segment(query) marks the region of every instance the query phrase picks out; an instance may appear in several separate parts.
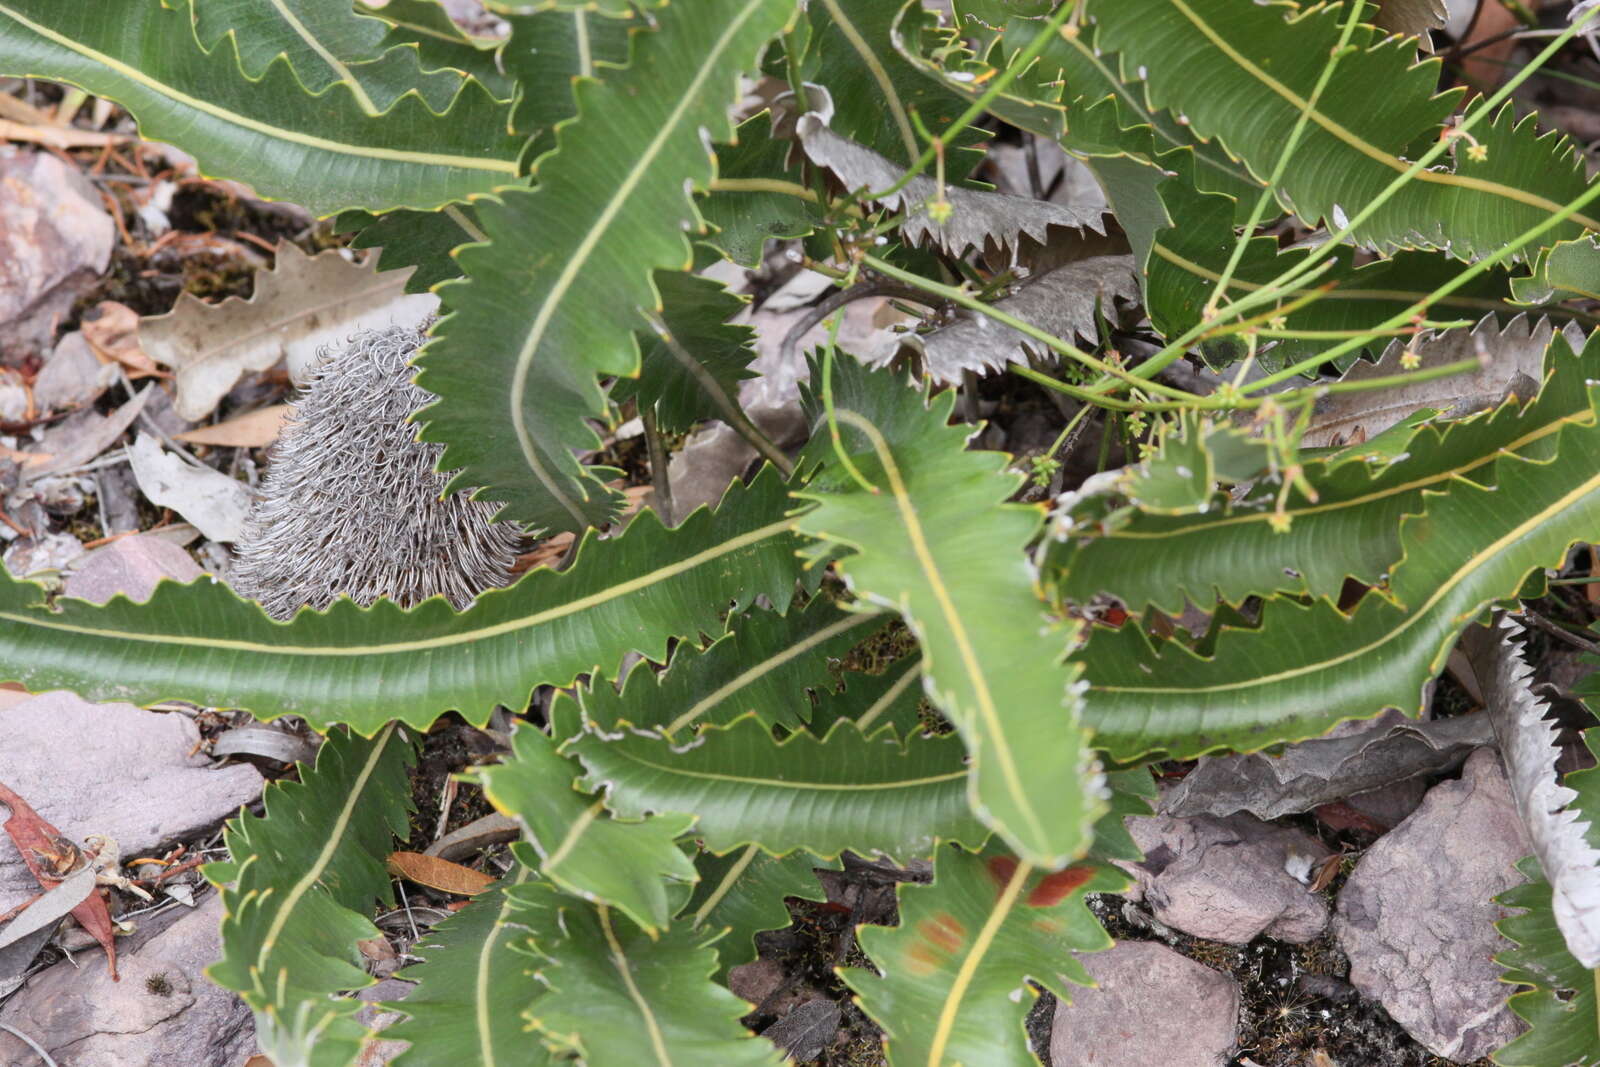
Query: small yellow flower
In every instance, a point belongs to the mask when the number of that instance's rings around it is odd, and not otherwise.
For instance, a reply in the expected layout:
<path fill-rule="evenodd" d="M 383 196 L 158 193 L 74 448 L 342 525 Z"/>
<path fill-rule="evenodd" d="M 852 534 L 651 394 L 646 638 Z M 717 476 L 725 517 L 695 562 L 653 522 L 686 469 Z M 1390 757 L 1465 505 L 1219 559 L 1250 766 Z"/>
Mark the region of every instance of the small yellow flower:
<path fill-rule="evenodd" d="M 1289 513 L 1282 511 L 1275 511 L 1269 515 L 1269 528 L 1276 533 L 1288 533 L 1291 527 L 1293 516 Z"/>
<path fill-rule="evenodd" d="M 1413 350 L 1407 349 L 1402 354 L 1400 358 L 1400 366 L 1405 370 L 1414 370 L 1421 366 L 1421 358 L 1419 354 Z"/>
<path fill-rule="evenodd" d="M 927 212 L 930 218 L 938 225 L 943 225 L 953 216 L 953 206 L 947 198 L 942 196 L 930 202 L 927 207 Z"/>
<path fill-rule="evenodd" d="M 1488 147 L 1483 144 L 1471 144 L 1467 150 L 1467 155 L 1471 161 L 1480 163 L 1486 162 L 1488 154 Z"/>

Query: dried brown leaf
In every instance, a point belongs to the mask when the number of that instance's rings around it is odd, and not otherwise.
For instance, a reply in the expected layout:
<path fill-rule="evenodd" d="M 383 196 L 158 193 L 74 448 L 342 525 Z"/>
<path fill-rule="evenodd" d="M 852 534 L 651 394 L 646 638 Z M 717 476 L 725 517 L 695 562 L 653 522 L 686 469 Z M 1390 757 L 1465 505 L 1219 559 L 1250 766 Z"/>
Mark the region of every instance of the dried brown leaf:
<path fill-rule="evenodd" d="M 265 407 L 217 424 L 201 427 L 176 435 L 174 439 L 187 443 L 226 447 L 239 447 L 248 448 L 265 447 L 276 441 L 292 405 L 280 404 Z"/>
<path fill-rule="evenodd" d="M 392 874 L 440 891 L 461 895 L 473 895 L 488 887 L 495 880 L 490 876 L 439 857 L 414 852 L 396 851 L 388 856 L 387 867 Z"/>

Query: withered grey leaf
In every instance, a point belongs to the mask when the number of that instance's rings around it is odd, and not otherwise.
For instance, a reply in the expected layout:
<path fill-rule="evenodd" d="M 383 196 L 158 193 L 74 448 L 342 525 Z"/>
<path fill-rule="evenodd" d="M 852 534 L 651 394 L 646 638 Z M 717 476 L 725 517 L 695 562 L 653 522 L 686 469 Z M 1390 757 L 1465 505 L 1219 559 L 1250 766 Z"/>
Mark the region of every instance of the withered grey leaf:
<path fill-rule="evenodd" d="M 212 755 L 219 757 L 244 754 L 274 759 L 287 764 L 298 762 L 310 763 L 316 755 L 317 745 L 310 740 L 295 733 L 269 724 L 248 724 L 228 730 L 215 739 L 212 748 Z"/>
<path fill-rule="evenodd" d="M 840 1025 L 841 1010 L 837 1002 L 824 998 L 817 998 L 798 1005 L 784 1017 L 766 1029 L 763 1034 L 791 1059 L 797 1062 L 805 1062 L 815 1059 L 832 1043 Z"/>
<path fill-rule="evenodd" d="M 185 292 L 170 313 L 142 320 L 139 330 L 143 347 L 151 357 L 175 370 L 176 411 L 191 422 L 206 417 L 245 373 L 265 370 L 285 358 L 293 380 L 303 384 L 322 346 L 339 342 L 362 330 L 421 321 L 438 306 L 433 294 L 406 294 L 403 288 L 413 269 L 379 272 L 374 256 L 361 264 L 351 263 L 336 249 L 309 256 L 290 242 L 280 242 L 273 268 L 257 272 L 251 298 L 230 297 L 214 305 Z"/>
<path fill-rule="evenodd" d="M 954 257 L 973 251 L 1016 249 L 1023 235 L 1044 246 L 1050 226 L 1104 233 L 1103 200 L 1098 198 L 1083 208 L 948 185 L 944 193 L 952 211 L 943 223 L 934 222 L 926 207 L 939 196 L 934 179 L 919 174 L 898 191 L 879 199 L 878 203 L 906 213 L 900 229 L 906 241 L 919 245 L 929 240 Z M 881 190 L 896 184 L 905 170 L 874 152 L 830 130 L 815 112 L 802 117 L 796 127 L 801 145 L 812 162 L 829 170 L 850 190 Z"/>
<path fill-rule="evenodd" d="M 44 929 L 68 914 L 88 897 L 95 887 L 95 869 L 90 865 L 86 865 L 43 894 L 16 917 L 0 929 L 0 950 L 16 943 L 31 934 Z"/>
<path fill-rule="evenodd" d="M 1342 737 L 1315 739 L 1286 746 L 1281 757 L 1260 753 L 1207 757 L 1162 799 L 1162 813 L 1180 816 L 1209 815 L 1224 816 L 1245 810 L 1265 820 L 1296 813 L 1411 777 L 1454 769 L 1475 749 L 1493 741 L 1494 734 L 1486 716 L 1478 713 L 1420 723 L 1391 708 L 1360 733 Z"/>
<path fill-rule="evenodd" d="M 1600 965 L 1600 853 L 1586 838 L 1592 819 L 1574 804 L 1579 794 L 1562 784 L 1557 776 L 1558 736 L 1553 723 L 1545 719 L 1550 707 L 1531 690 L 1532 671 L 1514 642 L 1522 627 L 1503 614 L 1492 629 L 1472 626 L 1461 640 L 1472 660 L 1498 741 L 1512 796 L 1553 893 L 1553 912 L 1571 953 L 1587 969 Z"/>
<path fill-rule="evenodd" d="M 1542 380 L 1544 352 L 1555 332 L 1548 318 L 1530 320 L 1525 314 L 1514 317 L 1502 332 L 1491 313 L 1471 329 L 1447 330 L 1409 347 L 1420 357 L 1420 370 L 1475 357 L 1484 362 L 1479 370 L 1378 390 L 1329 394 L 1318 401 L 1302 444 L 1310 448 L 1357 442 L 1374 437 L 1420 409 L 1434 409 L 1453 419 L 1497 405 L 1510 393 L 1529 400 Z M 1377 363 L 1361 361 L 1353 365 L 1342 381 L 1358 382 L 1407 372 L 1400 362 L 1407 347 L 1398 340 L 1391 343 Z M 1581 335 L 1573 341 L 1581 349 Z"/>
<path fill-rule="evenodd" d="M 1095 311 L 1098 304 L 1108 318 L 1115 318 L 1114 301 L 1138 299 L 1139 285 L 1130 255 L 1095 256 L 1068 264 L 1023 285 L 1018 291 L 995 302 L 994 307 L 1058 337 L 1094 340 L 1098 333 Z M 1025 350 L 1046 356 L 1047 348 L 1019 331 L 978 314 L 964 312 L 957 322 L 926 334 L 907 333 L 895 336 L 887 350 L 866 354 L 869 363 L 886 362 L 905 346 L 921 354 L 927 373 L 940 383 L 959 382 L 962 371 L 988 372 L 1021 360 Z"/>

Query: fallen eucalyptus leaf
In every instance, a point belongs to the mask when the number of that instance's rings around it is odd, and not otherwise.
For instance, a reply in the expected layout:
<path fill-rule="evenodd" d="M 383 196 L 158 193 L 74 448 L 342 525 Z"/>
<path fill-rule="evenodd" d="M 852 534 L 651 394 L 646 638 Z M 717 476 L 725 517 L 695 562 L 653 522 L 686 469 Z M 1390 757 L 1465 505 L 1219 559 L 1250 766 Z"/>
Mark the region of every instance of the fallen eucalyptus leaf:
<path fill-rule="evenodd" d="M 1486 715 L 1476 714 L 1418 722 L 1391 708 L 1375 720 L 1370 728 L 1349 736 L 1309 740 L 1286 746 L 1281 757 L 1260 753 L 1206 757 L 1162 799 L 1161 813 L 1175 816 L 1228 815 L 1244 810 L 1264 820 L 1311 810 L 1321 805 L 1418 775 L 1444 772 L 1460 764 L 1474 749 L 1493 742 L 1494 734 Z"/>
<path fill-rule="evenodd" d="M 1081 209 L 1045 201 L 947 185 L 942 193 L 934 179 L 918 175 L 898 191 L 875 200 L 891 209 L 906 211 L 900 227 L 905 240 L 918 245 L 929 239 L 954 257 L 973 251 L 1016 249 L 1024 236 L 1044 246 L 1050 226 L 1105 233 L 1101 200 Z M 849 191 L 887 189 L 900 180 L 905 170 L 867 148 L 832 131 L 815 112 L 802 117 L 796 127 L 801 146 L 812 162 L 832 172 Z M 928 205 L 942 202 L 949 209 L 947 218 L 937 222 Z"/>
<path fill-rule="evenodd" d="M 419 323 L 437 308 L 437 296 L 403 292 L 413 268 L 379 273 L 375 256 L 358 266 L 333 249 L 309 257 L 292 243 L 280 242 L 273 269 L 256 274 L 254 294 L 247 300 L 235 296 L 213 305 L 185 293 L 170 313 L 144 320 L 140 327 L 145 351 L 155 360 L 175 369 L 176 411 L 190 422 L 204 418 L 245 373 L 263 371 L 285 358 L 292 379 L 301 384 L 319 349 L 363 330 Z"/>
<path fill-rule="evenodd" d="M 495 812 L 484 816 L 440 838 L 425 850 L 425 855 L 456 861 L 469 857 L 484 848 L 517 840 L 521 835 L 520 824 L 510 816 Z"/>
<path fill-rule="evenodd" d="M 155 386 L 147 385 L 142 391 L 128 400 L 109 416 L 102 416 L 92 411 L 81 412 L 46 433 L 32 451 L 21 451 L 0 447 L 0 458 L 9 459 L 21 464 L 23 481 L 30 481 L 80 466 L 92 460 L 119 438 L 138 416 L 154 393 Z"/>
<path fill-rule="evenodd" d="M 96 872 L 92 866 L 85 865 L 45 892 L 17 916 L 0 929 L 0 950 L 12 945 L 33 933 L 44 930 L 69 913 L 86 899 L 94 889 Z"/>
<path fill-rule="evenodd" d="M 477 894 L 495 882 L 491 876 L 438 857 L 410 851 L 395 851 L 390 854 L 386 862 L 387 868 L 391 874 L 443 892 L 468 896 Z"/>
<path fill-rule="evenodd" d="M 292 408 L 290 404 L 278 404 L 262 408 L 217 424 L 204 426 L 175 435 L 175 439 L 185 443 L 244 448 L 266 447 L 276 441 L 284 423 Z"/>
<path fill-rule="evenodd" d="M 1578 808 L 1579 793 L 1561 784 L 1555 768 L 1560 751 L 1558 733 L 1546 716 L 1551 708 L 1531 690 L 1533 671 L 1514 642 L 1522 627 L 1503 614 L 1493 628 L 1471 627 L 1462 638 L 1484 692 L 1487 711 L 1496 735 L 1515 804 L 1553 894 L 1553 912 L 1572 956 L 1589 969 L 1600 966 L 1600 852 L 1588 840 L 1593 815 Z"/>
<path fill-rule="evenodd" d="M 1098 336 L 1097 305 L 1107 318 L 1115 318 L 1115 300 L 1137 300 L 1140 288 L 1130 255 L 1095 256 L 1070 263 L 1023 285 L 1018 291 L 995 302 L 994 307 L 1058 337 L 1069 339 L 1075 336 L 1091 340 Z M 1043 356 L 1049 354 L 1044 345 L 1013 328 L 976 313 L 965 313 L 957 322 L 926 334 L 906 333 L 895 336 L 888 347 L 867 355 L 868 363 L 885 364 L 904 347 L 921 354 L 928 374 L 941 383 L 959 383 L 963 371 L 988 372 L 1021 361 L 1026 350 Z"/>
<path fill-rule="evenodd" d="M 175 454 L 164 451 L 154 437 L 141 433 L 129 450 L 130 465 L 141 490 L 154 505 L 169 508 L 200 529 L 212 541 L 229 542 L 238 539 L 250 506 L 250 496 L 245 484 L 209 468 L 189 466 Z"/>

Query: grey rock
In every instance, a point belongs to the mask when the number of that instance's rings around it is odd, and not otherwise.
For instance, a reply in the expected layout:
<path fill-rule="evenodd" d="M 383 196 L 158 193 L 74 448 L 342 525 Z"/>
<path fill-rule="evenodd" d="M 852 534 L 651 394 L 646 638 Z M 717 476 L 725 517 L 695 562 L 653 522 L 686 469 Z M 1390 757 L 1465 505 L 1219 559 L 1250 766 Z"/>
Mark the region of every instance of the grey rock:
<path fill-rule="evenodd" d="M 53 332 L 56 319 L 69 311 L 74 301 L 107 266 L 115 237 L 114 225 L 91 185 L 79 172 L 44 151 L 0 155 L 0 354 L 17 357 L 41 348 Z"/>
<path fill-rule="evenodd" d="M 33 382 L 33 393 L 36 404 L 41 410 L 56 411 L 81 407 L 94 401 L 117 377 L 116 364 L 100 362 L 80 330 L 63 335 Z"/>
<path fill-rule="evenodd" d="M 0 778 L 66 836 L 79 843 L 90 833 L 115 838 L 126 857 L 150 851 L 167 841 L 195 838 L 259 795 L 263 781 L 257 769 L 244 765 L 213 768 L 208 757 L 192 753 L 200 737 L 192 721 L 180 715 L 149 712 L 126 703 L 90 704 L 69 692 L 57 691 L 35 697 L 0 711 Z M 39 888 L 10 842 L 0 839 L 0 913 L 34 895 Z"/>
<path fill-rule="evenodd" d="M 64 588 L 64 595 L 103 604 L 119 593 L 141 603 L 149 599 L 158 581 L 164 578 L 180 582 L 192 581 L 204 573 L 184 549 L 162 538 L 137 535 L 120 539 L 92 552 L 68 578 Z"/>
<path fill-rule="evenodd" d="M 254 1051 L 254 1029 L 250 1010 L 235 995 L 209 982 L 202 969 L 220 957 L 221 898 L 214 893 L 200 905 L 152 934 L 139 934 L 118 946 L 121 982 L 113 982 L 104 966 L 76 966 L 65 960 L 32 977 L 24 987 L 0 1007 L 0 1020 L 31 1036 L 65 1067 L 237 1067 Z M 12 1035 L 0 1030 L 0 1064 L 37 1064 L 38 1057 Z"/>
<path fill-rule="evenodd" d="M 787 977 L 783 967 L 774 960 L 762 958 L 745 964 L 731 968 L 728 977 L 729 988 L 736 995 L 756 1005 L 760 1005 L 785 985 Z"/>
<path fill-rule="evenodd" d="M 1239 991 L 1234 981 L 1162 945 L 1148 942 L 1121 942 L 1108 951 L 1079 957 L 1097 983 L 1097 989 L 1071 987 L 1072 1003 L 1057 1001 L 1051 1032 L 1050 1053 L 1053 1067 L 1147 1067 L 1152 1064 L 1216 1067 L 1226 1062 L 1237 1040 Z"/>
<path fill-rule="evenodd" d="M 1126 824 L 1146 858 L 1141 864 L 1120 864 L 1137 880 L 1129 898 L 1143 901 L 1159 922 L 1197 937 L 1243 945 L 1261 934 L 1299 944 L 1313 939 L 1327 926 L 1327 905 L 1303 883 L 1312 865 L 1330 853 L 1324 845 L 1298 830 L 1273 826 L 1245 813 L 1224 817 L 1130 817 Z"/>
<path fill-rule="evenodd" d="M 1468 758 L 1461 778 L 1432 788 L 1417 811 L 1368 850 L 1341 891 L 1332 928 L 1351 963 L 1350 982 L 1365 996 L 1377 1000 L 1406 1031 L 1436 1055 L 1464 1064 L 1490 1054 L 1524 1029 L 1505 1004 L 1512 987 L 1502 984 L 1493 956 L 1510 945 L 1491 925 L 1507 913 L 1490 899 L 1522 881 L 1513 864 L 1531 852 L 1495 752 L 1484 747 Z"/>

